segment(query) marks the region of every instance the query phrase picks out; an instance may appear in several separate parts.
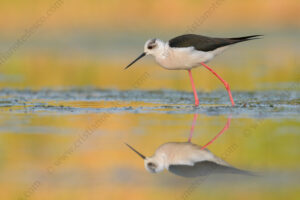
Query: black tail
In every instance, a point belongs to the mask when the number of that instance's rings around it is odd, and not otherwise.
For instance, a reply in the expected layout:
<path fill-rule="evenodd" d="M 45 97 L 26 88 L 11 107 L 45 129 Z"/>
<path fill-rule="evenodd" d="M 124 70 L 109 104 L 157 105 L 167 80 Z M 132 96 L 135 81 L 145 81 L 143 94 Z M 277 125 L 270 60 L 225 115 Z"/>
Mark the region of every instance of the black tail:
<path fill-rule="evenodd" d="M 261 39 L 259 37 L 264 35 L 252 35 L 250 36 L 238 37 L 232 38 L 228 38 L 234 42 L 232 43 L 236 43 L 250 40 L 255 39 Z"/>

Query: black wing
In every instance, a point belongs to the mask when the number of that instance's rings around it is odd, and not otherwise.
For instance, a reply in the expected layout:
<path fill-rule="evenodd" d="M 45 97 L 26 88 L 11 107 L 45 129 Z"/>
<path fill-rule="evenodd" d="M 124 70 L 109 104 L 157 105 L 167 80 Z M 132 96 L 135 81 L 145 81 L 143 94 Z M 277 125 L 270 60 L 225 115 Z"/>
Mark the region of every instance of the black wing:
<path fill-rule="evenodd" d="M 179 176 L 187 177 L 191 177 L 204 176 L 215 173 L 226 173 L 237 174 L 250 175 L 254 175 L 250 172 L 238 169 L 233 167 L 221 165 L 210 161 L 202 161 L 196 163 L 192 166 L 184 165 L 170 165 L 169 167 L 169 171 Z"/>
<path fill-rule="evenodd" d="M 202 51 L 212 51 L 216 49 L 221 47 L 226 46 L 240 42 L 246 41 L 252 39 L 258 39 L 255 37 L 262 36 L 260 35 L 255 35 L 242 37 L 232 38 L 214 38 L 200 35 L 192 34 L 185 34 L 187 35 L 182 35 L 169 40 L 169 46 L 172 47 L 178 47 L 176 48 L 185 47 L 193 47 L 197 50 Z"/>

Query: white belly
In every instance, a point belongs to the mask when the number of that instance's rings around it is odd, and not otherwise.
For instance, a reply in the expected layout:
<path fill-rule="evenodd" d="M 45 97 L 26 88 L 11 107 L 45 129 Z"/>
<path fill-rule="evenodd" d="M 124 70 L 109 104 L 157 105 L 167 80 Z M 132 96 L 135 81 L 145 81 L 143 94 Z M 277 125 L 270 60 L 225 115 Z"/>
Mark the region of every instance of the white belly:
<path fill-rule="evenodd" d="M 192 46 L 187 48 L 168 48 L 164 53 L 159 56 L 156 56 L 155 58 L 158 64 L 159 64 L 164 68 L 171 70 L 175 70 L 182 69 L 186 70 L 189 69 L 199 66 L 202 62 L 206 63 L 210 61 L 212 59 L 218 54 L 222 52 L 226 47 L 219 48 L 213 51 L 206 52 L 200 51 L 195 50 Z"/>

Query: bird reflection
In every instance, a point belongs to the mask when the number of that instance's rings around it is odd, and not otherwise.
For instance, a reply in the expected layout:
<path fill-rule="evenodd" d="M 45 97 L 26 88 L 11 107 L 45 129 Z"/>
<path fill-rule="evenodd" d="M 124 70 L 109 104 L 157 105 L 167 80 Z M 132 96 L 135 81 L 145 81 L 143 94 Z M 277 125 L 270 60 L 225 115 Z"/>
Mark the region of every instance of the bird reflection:
<path fill-rule="evenodd" d="M 211 140 L 203 146 L 198 145 L 191 142 L 192 137 L 197 118 L 197 114 L 195 114 L 192 125 L 190 135 L 187 142 L 171 142 L 165 143 L 158 147 L 153 156 L 147 157 L 142 154 L 128 144 L 125 144 L 143 159 L 146 170 L 151 173 L 158 173 L 166 169 L 170 172 L 180 176 L 187 177 L 192 177 L 203 176 L 214 173 L 225 173 L 242 174 L 246 174 L 250 175 L 252 173 L 242 170 L 238 169 L 232 166 L 220 158 L 215 155 L 206 148 L 211 144 L 219 137 L 229 128 L 230 124 L 231 118 L 229 117 L 223 129 Z"/>

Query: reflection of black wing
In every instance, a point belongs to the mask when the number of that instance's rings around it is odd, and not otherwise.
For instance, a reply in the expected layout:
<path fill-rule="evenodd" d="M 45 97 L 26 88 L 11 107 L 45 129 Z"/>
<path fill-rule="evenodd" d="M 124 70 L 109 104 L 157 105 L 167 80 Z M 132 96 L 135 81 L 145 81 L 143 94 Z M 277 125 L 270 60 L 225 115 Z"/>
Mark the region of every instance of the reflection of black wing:
<path fill-rule="evenodd" d="M 171 165 L 169 166 L 169 170 L 170 172 L 180 176 L 187 177 L 191 177 L 204 176 L 215 173 L 228 173 L 237 174 L 252 175 L 250 172 L 244 171 L 233 167 L 221 165 L 213 162 L 211 161 L 202 161 L 196 163 L 192 166 L 186 165 Z"/>

